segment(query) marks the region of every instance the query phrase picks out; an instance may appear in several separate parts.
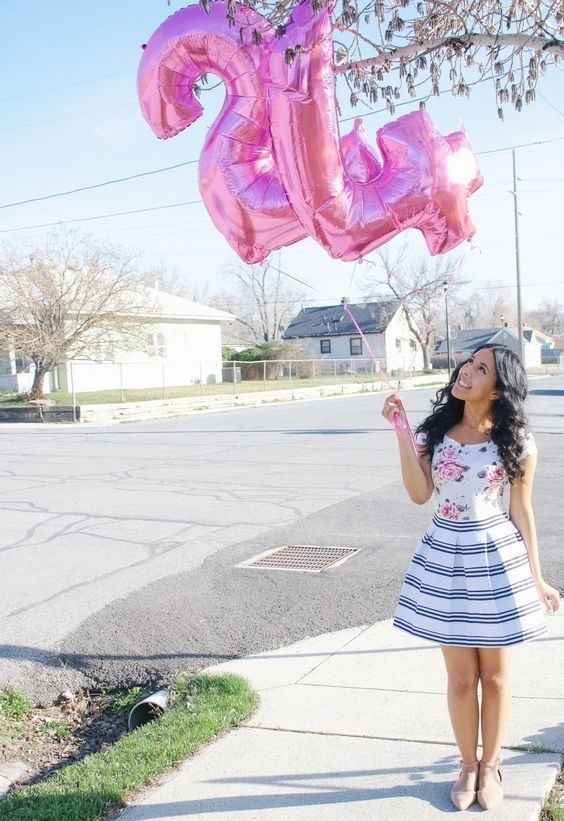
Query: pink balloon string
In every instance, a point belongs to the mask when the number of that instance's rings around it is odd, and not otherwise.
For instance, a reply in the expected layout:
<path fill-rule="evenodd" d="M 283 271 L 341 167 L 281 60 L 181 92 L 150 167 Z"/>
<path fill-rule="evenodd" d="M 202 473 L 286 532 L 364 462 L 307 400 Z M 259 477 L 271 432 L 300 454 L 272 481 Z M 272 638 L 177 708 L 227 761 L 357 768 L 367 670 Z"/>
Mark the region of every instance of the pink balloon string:
<path fill-rule="evenodd" d="M 344 296 L 341 301 L 343 308 L 350 318 L 369 352 L 379 374 L 389 390 L 396 395 L 400 390 L 401 381 L 396 389 L 389 380 L 365 335 L 360 327 Z M 410 423 L 397 413 L 392 417 L 392 426 L 395 432 L 407 432 L 415 452 L 417 453 L 417 446 Z M 415 351 L 407 370 L 410 371 L 418 353 L 418 349 L 427 339 L 439 309 L 432 314 L 421 335 L 421 341 Z M 291 274 L 271 264 L 267 260 L 261 264 L 266 268 L 277 272 L 317 292 L 319 289 Z M 395 272 L 390 273 L 405 287 L 412 287 Z M 431 291 L 424 289 L 419 289 L 421 294 L 432 295 Z M 371 260 L 362 260 L 368 264 L 377 267 Z"/>
<path fill-rule="evenodd" d="M 343 308 L 349 316 L 364 342 L 386 386 L 395 394 L 397 394 L 401 383 L 398 384 L 398 388 L 394 389 L 391 383 L 390 383 L 381 367 L 379 362 L 366 337 L 349 307 L 345 297 L 341 301 Z M 407 418 L 405 420 L 397 413 L 392 416 L 392 426 L 395 432 L 407 432 L 415 452 L 417 453 L 417 447 L 411 427 Z"/>

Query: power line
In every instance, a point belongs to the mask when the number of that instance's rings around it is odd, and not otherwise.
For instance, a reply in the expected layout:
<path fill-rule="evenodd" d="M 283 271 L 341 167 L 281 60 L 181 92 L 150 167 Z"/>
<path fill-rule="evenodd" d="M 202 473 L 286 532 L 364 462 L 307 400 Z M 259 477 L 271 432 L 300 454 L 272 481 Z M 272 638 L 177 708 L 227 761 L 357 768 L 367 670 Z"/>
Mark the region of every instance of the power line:
<path fill-rule="evenodd" d="M 27 199 L 22 201 L 0 205 L 0 209 L 15 207 L 25 204 L 47 200 L 85 191 L 92 190 L 146 176 L 153 175 L 189 165 L 199 163 L 198 158 L 151 171 L 141 172 L 121 178 L 114 179 L 69 190 Z M 48 227 L 59 224 L 67 224 L 73 222 L 81 222 L 128 214 L 139 213 L 144 211 L 157 210 L 174 206 L 165 205 L 147 209 L 140 209 L 135 211 L 119 212 L 115 214 L 109 214 L 44 224 L 28 226 L 2 230 L 0 233 L 4 233 L 35 228 Z M 480 156 L 532 146 L 550 144 L 555 142 L 564 141 L 564 136 L 508 146 L 497 149 L 493 149 L 475 152 L 476 156 Z M 188 203 L 181 203 L 182 205 L 189 204 L 195 204 L 203 201 L 199 200 Z M 340 119 L 339 122 L 345 122 L 356 117 Z M 408 104 L 407 102 L 398 105 Z M 369 113 L 379 113 L 375 111 Z"/>
<path fill-rule="evenodd" d="M 302 298 L 295 300 L 282 300 L 282 302 L 295 301 L 304 304 L 313 304 L 318 303 L 322 306 L 332 307 L 329 303 L 334 302 L 335 307 L 341 304 L 342 294 L 337 296 Z M 350 303 L 363 304 L 367 302 L 380 300 L 384 298 L 389 298 L 387 294 L 375 293 L 377 294 L 359 294 L 351 298 Z M 513 285 L 480 285 L 476 283 L 480 291 L 513 288 Z M 228 300 L 224 302 L 217 300 L 217 303 L 213 306 L 225 310 L 230 311 L 235 310 Z M 522 283 L 522 287 L 534 287 L 538 285 L 551 285 L 560 281 L 554 279 L 554 281 Z M 243 308 L 248 307 L 253 307 L 257 304 L 251 301 L 237 302 L 237 307 Z M 281 300 L 266 300 L 264 304 L 271 305 L 280 305 Z M 163 288 L 166 288 L 166 283 L 163 283 Z"/>
<path fill-rule="evenodd" d="M 0 103 L 12 101 L 42 94 L 54 91 L 82 85 L 100 80 L 113 78 L 135 73 L 134 69 L 126 71 L 124 71 L 112 74 L 102 75 L 92 78 L 65 84 L 40 90 L 38 90 L 15 96 L 3 98 L 0 99 Z"/>
<path fill-rule="evenodd" d="M 537 89 L 537 92 L 542 99 L 554 110 L 560 115 L 564 117 L 564 112 L 558 108 L 539 91 Z"/>
<path fill-rule="evenodd" d="M 98 113 L 133 106 L 134 102 L 128 102 L 117 105 L 104 107 L 96 109 L 91 109 L 81 112 L 56 117 L 12 126 L 5 127 L 0 129 L 0 133 L 23 128 L 68 120 L 76 117 L 87 116 Z"/>
<path fill-rule="evenodd" d="M 564 136 L 545 140 L 533 141 L 526 143 L 511 145 L 497 149 L 493 149 L 475 152 L 476 156 L 499 153 L 505 151 L 510 151 L 521 148 L 552 143 L 560 141 L 564 141 Z"/>
<path fill-rule="evenodd" d="M 26 200 L 0 205 L 0 210 L 3 209 L 46 200 L 77 193 L 127 181 L 155 174 L 185 166 L 197 163 L 199 160 L 192 160 L 183 162 L 170 166 L 157 169 L 151 171 L 141 172 L 128 176 L 114 179 L 95 184 L 90 185 L 51 194 L 28 199 Z"/>
<path fill-rule="evenodd" d="M 34 225 L 16 228 L 5 229 L 1 229 L 0 233 L 6 233 L 23 230 L 56 226 L 101 219 L 119 216 L 146 212 L 167 209 L 176 207 L 193 205 L 197 204 L 201 204 L 202 200 L 194 200 L 185 202 L 170 204 L 147 208 L 99 215 L 94 216 Z"/>

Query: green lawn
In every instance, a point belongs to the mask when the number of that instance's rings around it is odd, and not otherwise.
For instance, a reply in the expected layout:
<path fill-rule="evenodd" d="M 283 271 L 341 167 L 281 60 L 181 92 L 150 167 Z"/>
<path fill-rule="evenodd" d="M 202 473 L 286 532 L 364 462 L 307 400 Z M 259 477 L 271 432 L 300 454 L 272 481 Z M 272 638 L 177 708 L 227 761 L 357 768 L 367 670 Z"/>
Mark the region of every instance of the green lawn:
<path fill-rule="evenodd" d="M 21 789 L 11 797 L 0 802 L 0 820 L 5 821 L 100 821 L 139 790 L 225 731 L 239 724 L 253 713 L 259 699 L 244 679 L 230 674 L 215 676 L 202 674 L 191 679 L 179 681 L 173 694 L 173 707 L 159 719 L 151 722 L 124 736 L 114 745 L 63 768 L 43 781 Z M 186 706 L 186 694 L 192 705 Z"/>
<path fill-rule="evenodd" d="M 229 382 L 214 384 L 183 386 L 152 388 L 113 390 L 77 393 L 76 400 L 79 405 L 120 403 L 190 397 L 211 396 L 294 389 L 336 384 L 359 384 L 381 381 L 373 374 L 338 374 L 336 381 L 333 375 L 321 375 L 314 378 L 287 378 L 260 380 L 245 380 L 235 385 Z M 54 400 L 57 404 L 68 405 L 72 404 L 72 395 L 68 393 L 59 392 L 49 394 L 45 397 Z M 0 404 L 26 404 L 19 401 L 15 394 L 2 394 L 0 400 Z"/>

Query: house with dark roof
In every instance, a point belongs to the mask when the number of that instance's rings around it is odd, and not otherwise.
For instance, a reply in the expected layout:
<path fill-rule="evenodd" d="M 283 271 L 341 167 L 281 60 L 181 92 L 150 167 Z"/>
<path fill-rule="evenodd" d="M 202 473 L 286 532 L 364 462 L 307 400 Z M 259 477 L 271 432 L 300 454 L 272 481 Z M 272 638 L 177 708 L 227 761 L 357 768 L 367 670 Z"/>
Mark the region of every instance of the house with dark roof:
<path fill-rule="evenodd" d="M 451 365 L 459 364 L 470 356 L 473 351 L 486 344 L 503 344 L 519 354 L 519 342 L 516 329 L 504 327 L 481 329 L 461 329 L 454 331 L 451 335 L 449 344 L 450 348 Z M 523 328 L 523 338 L 524 364 L 526 368 L 541 367 L 541 342 L 536 333 L 529 328 Z M 434 367 L 446 367 L 447 353 L 447 338 L 437 341 L 431 357 Z"/>
<path fill-rule="evenodd" d="M 414 370 L 422 370 L 423 360 L 419 344 L 408 326 L 404 310 L 398 300 L 384 300 L 376 302 L 349 304 L 349 309 L 362 331 L 362 336 L 342 304 L 303 308 L 284 331 L 283 339 L 298 342 L 305 355 L 333 362 L 334 366 L 342 370 L 352 367 L 356 370 L 371 371 L 374 367 L 371 348 L 381 368 L 387 373 L 407 374 Z"/>

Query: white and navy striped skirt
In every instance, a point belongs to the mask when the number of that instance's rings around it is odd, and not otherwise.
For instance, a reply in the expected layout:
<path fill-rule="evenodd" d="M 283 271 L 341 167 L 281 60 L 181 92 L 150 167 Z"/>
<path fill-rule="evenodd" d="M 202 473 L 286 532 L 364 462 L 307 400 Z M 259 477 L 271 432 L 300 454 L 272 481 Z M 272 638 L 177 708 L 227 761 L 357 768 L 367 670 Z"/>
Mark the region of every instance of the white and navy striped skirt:
<path fill-rule="evenodd" d="M 546 623 L 531 574 L 527 552 L 521 536 L 505 512 L 477 521 L 450 521 L 436 515 L 418 547 L 407 572 L 394 617 L 394 625 L 411 634 L 445 645 L 480 647 L 508 646 L 536 638 L 546 631 Z"/>

